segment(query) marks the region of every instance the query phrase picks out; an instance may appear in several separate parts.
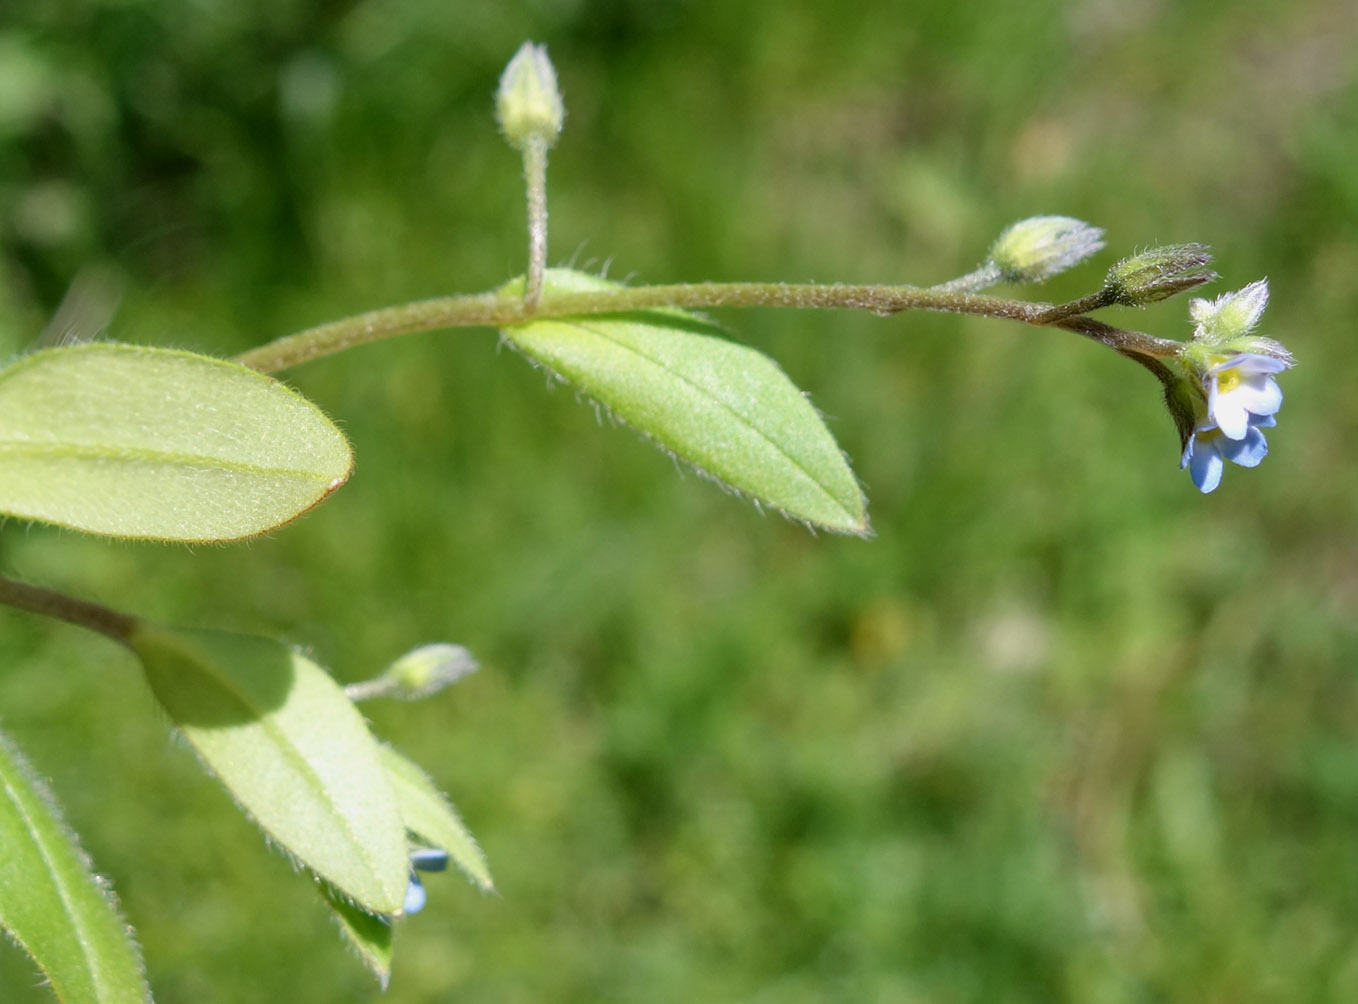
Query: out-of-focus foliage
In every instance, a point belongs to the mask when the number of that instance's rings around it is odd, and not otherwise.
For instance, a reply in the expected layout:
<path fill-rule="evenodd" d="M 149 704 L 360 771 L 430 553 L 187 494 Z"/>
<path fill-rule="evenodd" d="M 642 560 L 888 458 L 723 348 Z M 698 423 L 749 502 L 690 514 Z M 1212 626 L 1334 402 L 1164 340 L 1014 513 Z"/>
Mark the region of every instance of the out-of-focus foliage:
<path fill-rule="evenodd" d="M 1041 288 L 1053 298 L 1091 291 L 1116 257 L 1156 243 L 1210 242 L 1226 291 L 1267 274 L 1274 297 L 1263 327 L 1298 355 L 1270 459 L 1204 499 L 1188 481 L 1154 381 L 1120 358 L 1066 334 L 974 319 L 731 312 L 716 316 L 810 391 L 867 486 L 876 539 L 821 538 L 722 495 L 545 382 L 484 332 L 424 335 L 359 350 L 286 375 L 346 429 L 359 461 L 347 490 L 272 540 L 201 550 L 100 541 L 10 522 L 0 537 L 5 569 L 167 621 L 286 636 L 348 679 L 364 678 L 421 640 L 452 638 L 475 650 L 483 670 L 426 704 L 365 705 L 376 726 L 450 790 L 493 865 L 499 898 L 432 875 L 426 911 L 400 926 L 389 1001 L 1290 1001 L 1358 998 L 1358 636 L 1356 316 L 1358 312 L 1358 27 L 1340 0 L 859 4 L 719 2 L 349 3 L 10 2 L 0 14 L 0 344 L 13 353 L 108 317 L 116 339 L 229 353 L 314 322 L 409 298 L 493 287 L 523 268 L 519 163 L 496 135 L 490 101 L 503 63 L 526 37 L 548 44 L 568 109 L 549 179 L 554 262 L 611 257 L 614 277 L 933 282 L 972 268 L 1007 222 L 1039 213 L 1068 214 L 1106 228 L 1109 251 Z M 376 988 L 339 945 L 324 906 L 165 733 L 129 657 L 73 631 L 5 612 L 0 698 L 6 730 L 46 777 L 139 931 L 159 1001 L 285 999 L 307 1004 L 370 999 Z M 0 1000 L 47 1001 L 27 959 L 0 951 Z M 1146 331 L 1183 338 L 1191 329 L 1181 299 L 1130 316 Z M 42 332 L 81 272 L 63 322 Z"/>

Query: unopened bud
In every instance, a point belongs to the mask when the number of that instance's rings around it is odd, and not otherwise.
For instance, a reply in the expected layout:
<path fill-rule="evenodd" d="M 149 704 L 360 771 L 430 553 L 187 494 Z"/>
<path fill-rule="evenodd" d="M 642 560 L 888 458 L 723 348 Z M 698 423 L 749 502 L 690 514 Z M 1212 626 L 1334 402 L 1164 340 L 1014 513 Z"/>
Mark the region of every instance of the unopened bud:
<path fill-rule="evenodd" d="M 1109 303 L 1137 306 L 1159 301 L 1216 279 L 1218 274 L 1205 267 L 1213 260 L 1209 250 L 1205 245 L 1194 243 L 1153 248 L 1122 260 L 1110 269 L 1104 286 Z"/>
<path fill-rule="evenodd" d="M 373 679 L 348 685 L 344 690 L 351 701 L 382 697 L 403 700 L 415 700 L 429 697 L 479 668 L 478 664 L 465 647 L 446 643 L 436 643 L 419 647 L 395 660 L 379 675 Z"/>
<path fill-rule="evenodd" d="M 1102 230 L 1078 219 L 1062 216 L 1037 216 L 1014 223 L 1000 234 L 990 250 L 989 260 L 999 271 L 1004 281 L 1018 283 L 1041 282 L 1085 260 L 1104 246 Z"/>
<path fill-rule="evenodd" d="M 1216 343 L 1245 336 L 1253 330 L 1267 305 L 1269 297 L 1268 282 L 1264 279 L 1252 283 L 1237 291 L 1226 293 L 1212 301 L 1200 298 L 1191 300 L 1189 307 L 1190 317 L 1195 324 L 1194 340 Z"/>
<path fill-rule="evenodd" d="M 525 42 L 504 69 L 496 95 L 496 112 L 502 130 L 511 146 L 522 151 L 532 139 L 541 140 L 550 148 L 563 128 L 564 108 L 555 73 L 544 47 Z"/>
<path fill-rule="evenodd" d="M 1221 295 L 1212 301 L 1197 297 L 1189 303 L 1189 313 L 1195 327 L 1191 346 L 1204 362 L 1208 357 L 1243 353 L 1271 357 L 1290 367 L 1296 362 L 1288 348 L 1273 339 L 1253 333 L 1268 303 L 1269 293 L 1267 280 L 1263 278 L 1239 290 Z"/>

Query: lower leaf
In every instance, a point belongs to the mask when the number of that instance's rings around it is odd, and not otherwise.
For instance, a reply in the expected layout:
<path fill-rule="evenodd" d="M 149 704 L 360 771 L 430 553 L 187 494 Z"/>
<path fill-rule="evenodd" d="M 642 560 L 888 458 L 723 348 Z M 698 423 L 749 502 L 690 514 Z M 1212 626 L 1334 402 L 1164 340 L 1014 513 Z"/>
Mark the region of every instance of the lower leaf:
<path fill-rule="evenodd" d="M 63 822 L 53 798 L 9 739 L 0 733 L 0 926 L 30 955 L 44 973 L 58 999 L 66 1004 L 144 1004 L 152 999 L 145 979 L 139 951 L 108 887 L 90 872 L 87 858 Z"/>

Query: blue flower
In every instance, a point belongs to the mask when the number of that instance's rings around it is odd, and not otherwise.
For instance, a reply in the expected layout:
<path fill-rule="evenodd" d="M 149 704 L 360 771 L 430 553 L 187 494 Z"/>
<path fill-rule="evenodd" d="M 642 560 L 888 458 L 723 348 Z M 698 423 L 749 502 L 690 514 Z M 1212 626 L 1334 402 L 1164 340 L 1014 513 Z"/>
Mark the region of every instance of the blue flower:
<path fill-rule="evenodd" d="M 1214 421 L 1205 421 L 1195 429 L 1184 450 L 1181 461 L 1181 468 L 1188 468 L 1194 484 L 1204 493 L 1210 493 L 1221 483 L 1226 459 L 1242 467 L 1257 467 L 1269 451 L 1262 429 L 1276 426 L 1273 415 L 1248 414 L 1246 431 L 1238 438 L 1230 438 Z"/>
<path fill-rule="evenodd" d="M 427 895 L 422 883 L 416 874 L 412 871 L 404 898 L 402 912 L 407 916 L 416 914 L 426 905 Z"/>
<path fill-rule="evenodd" d="M 426 891 L 417 873 L 421 871 L 440 872 L 446 869 L 449 858 L 448 853 L 441 849 L 415 849 L 409 854 L 411 867 L 410 877 L 402 908 L 403 915 L 409 916 L 419 912 L 425 906 L 427 899 Z"/>
<path fill-rule="evenodd" d="M 1245 467 L 1256 467 L 1269 452 L 1262 430 L 1274 426 L 1284 398 L 1275 376 L 1295 364 L 1291 353 L 1277 341 L 1253 333 L 1270 298 L 1266 279 L 1211 300 L 1194 299 L 1188 308 L 1195 327 L 1193 338 L 1179 354 L 1185 377 L 1166 391 L 1166 399 L 1185 439 L 1180 468 L 1188 468 L 1196 486 L 1205 493 L 1215 490 L 1222 478 L 1226 460 Z"/>

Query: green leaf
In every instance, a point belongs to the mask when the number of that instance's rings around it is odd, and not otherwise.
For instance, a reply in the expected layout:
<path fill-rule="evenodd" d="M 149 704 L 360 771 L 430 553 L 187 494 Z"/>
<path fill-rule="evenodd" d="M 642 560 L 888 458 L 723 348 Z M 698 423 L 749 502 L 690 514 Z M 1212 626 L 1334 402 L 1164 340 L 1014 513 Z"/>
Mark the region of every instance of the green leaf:
<path fill-rule="evenodd" d="M 92 343 L 37 352 L 0 371 L 0 513 L 110 536 L 197 542 L 230 540 L 261 534 L 292 520 L 321 501 L 348 478 L 353 459 L 345 437 L 317 407 L 283 384 L 237 364 L 191 353 L 118 344 Z"/>
<path fill-rule="evenodd" d="M 12 743 L 0 733 L 0 924 L 44 972 L 57 998 L 67 1004 L 143 1004 L 151 999 L 138 950 L 107 886 L 90 873 L 88 859 L 63 823 L 53 798 Z"/>
<path fill-rule="evenodd" d="M 337 922 L 344 939 L 355 951 L 363 963 L 377 978 L 383 991 L 388 987 L 394 951 L 391 918 L 370 913 L 357 907 L 327 883 L 321 882 L 319 887 Z"/>
<path fill-rule="evenodd" d="M 815 408 L 772 360 L 757 351 L 723 339 L 715 327 L 684 311 L 667 309 L 537 320 L 503 330 L 508 343 L 577 387 L 646 436 L 713 479 L 798 519 L 836 532 L 867 534 L 868 525 L 861 491 L 840 450 Z M 542 302 L 549 307 L 551 295 L 617 289 L 616 284 L 567 269 L 547 272 Z M 512 283 L 500 291 L 510 296 L 517 287 Z"/>
<path fill-rule="evenodd" d="M 330 676 L 311 660 L 280 643 L 268 639 L 210 631 L 170 629 L 142 623 L 127 640 L 142 662 L 152 691 L 195 750 L 241 805 L 277 843 L 363 908 L 375 913 L 396 914 L 401 910 L 409 872 L 405 827 L 380 750 L 357 711 Z"/>
<path fill-rule="evenodd" d="M 492 891 L 494 887 L 483 852 L 451 804 L 419 766 L 389 746 L 381 745 L 380 750 L 383 764 L 389 772 L 406 829 L 418 837 L 447 852 L 452 861 L 482 891 Z"/>

